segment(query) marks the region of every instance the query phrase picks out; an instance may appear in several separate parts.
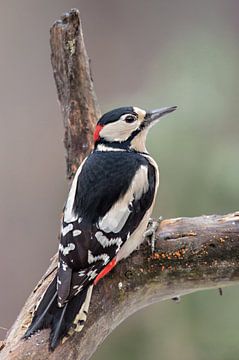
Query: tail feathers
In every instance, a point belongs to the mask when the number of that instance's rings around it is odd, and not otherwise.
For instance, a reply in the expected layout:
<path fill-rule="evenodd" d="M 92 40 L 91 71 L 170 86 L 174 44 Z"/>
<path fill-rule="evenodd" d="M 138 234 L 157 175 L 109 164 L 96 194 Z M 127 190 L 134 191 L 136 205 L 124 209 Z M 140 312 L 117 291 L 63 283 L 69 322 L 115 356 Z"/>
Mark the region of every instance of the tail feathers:
<path fill-rule="evenodd" d="M 37 308 L 31 323 L 28 329 L 24 335 L 24 339 L 29 337 L 37 331 L 46 328 L 50 327 L 51 321 L 52 323 L 53 318 L 52 314 L 53 310 L 57 308 L 57 295 L 56 282 L 56 278 L 54 278 L 54 279 L 49 286 L 46 291 Z"/>
<path fill-rule="evenodd" d="M 84 326 L 87 317 L 93 285 L 88 286 L 82 289 L 83 290 L 69 300 L 63 307 L 59 307 L 57 301 L 56 279 L 50 284 L 39 305 L 34 316 L 31 324 L 23 337 L 26 339 L 37 331 L 46 328 L 51 328 L 50 339 L 50 345 L 49 343 L 50 350 L 54 350 L 62 339 L 67 337 L 75 331 L 80 332 Z"/>
<path fill-rule="evenodd" d="M 55 348 L 58 344 L 61 338 L 61 335 L 66 331 L 64 319 L 65 314 L 67 309 L 68 303 L 60 310 L 62 310 L 61 313 L 59 311 L 55 318 L 53 322 L 53 325 L 52 330 L 50 336 L 50 349 L 54 350 Z"/>
<path fill-rule="evenodd" d="M 60 309 L 63 313 L 59 313 L 53 318 L 53 322 L 51 328 L 52 330 L 50 336 L 50 349 L 54 350 L 61 340 L 65 341 L 64 340 L 75 332 L 79 332 L 83 329 L 88 314 L 88 310 L 92 293 L 93 285 L 88 286 L 90 287 L 85 287 L 81 292 L 72 298 L 70 300 L 64 307 Z"/>

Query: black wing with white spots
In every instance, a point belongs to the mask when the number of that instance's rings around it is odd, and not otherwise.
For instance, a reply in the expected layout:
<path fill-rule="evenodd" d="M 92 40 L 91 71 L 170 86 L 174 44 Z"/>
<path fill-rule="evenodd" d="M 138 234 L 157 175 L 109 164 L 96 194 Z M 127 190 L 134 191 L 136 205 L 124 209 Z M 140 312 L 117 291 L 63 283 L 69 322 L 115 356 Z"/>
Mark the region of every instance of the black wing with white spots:
<path fill-rule="evenodd" d="M 107 264 L 115 257 L 122 246 L 138 226 L 146 212 L 152 204 L 155 192 L 155 169 L 143 155 L 133 152 L 95 152 L 91 154 L 85 162 L 73 185 L 75 188 L 66 204 L 67 216 L 67 223 L 63 217 L 59 253 L 59 264 L 57 286 L 59 304 L 62 305 L 92 282 Z M 73 221 L 69 221 L 71 217 Z"/>

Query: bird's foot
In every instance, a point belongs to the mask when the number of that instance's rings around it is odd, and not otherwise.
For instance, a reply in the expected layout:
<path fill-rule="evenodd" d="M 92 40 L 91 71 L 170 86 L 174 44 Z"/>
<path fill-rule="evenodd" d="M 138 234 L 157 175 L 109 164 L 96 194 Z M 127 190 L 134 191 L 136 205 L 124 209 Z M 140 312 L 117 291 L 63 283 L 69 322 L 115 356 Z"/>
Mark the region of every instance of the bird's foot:
<path fill-rule="evenodd" d="M 151 250 L 153 254 L 155 251 L 156 233 L 158 227 L 160 222 L 162 221 L 162 217 L 161 217 L 157 220 L 159 221 L 156 221 L 150 218 L 149 220 L 147 229 L 144 234 L 144 238 L 150 238 L 149 241 L 149 246 L 151 242 Z"/>

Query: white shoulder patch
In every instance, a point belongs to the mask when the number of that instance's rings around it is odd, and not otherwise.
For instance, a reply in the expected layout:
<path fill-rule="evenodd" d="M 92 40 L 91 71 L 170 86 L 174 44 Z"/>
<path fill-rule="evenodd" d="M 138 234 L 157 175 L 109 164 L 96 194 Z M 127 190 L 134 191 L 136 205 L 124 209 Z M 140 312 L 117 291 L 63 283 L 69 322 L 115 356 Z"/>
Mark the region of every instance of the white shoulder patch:
<path fill-rule="evenodd" d="M 147 192 L 149 187 L 148 180 L 148 167 L 144 165 L 141 165 L 139 169 L 137 171 L 133 180 L 132 185 L 134 195 L 136 200 L 140 199 L 143 194 Z"/>
<path fill-rule="evenodd" d="M 130 208 L 130 204 L 135 200 L 139 200 L 143 194 L 147 192 L 149 186 L 148 181 L 148 167 L 142 164 L 135 174 L 130 186 L 126 193 L 117 203 L 112 206 L 108 212 L 98 223 L 98 228 L 103 231 L 107 233 L 111 232 L 115 233 L 119 233 L 123 228 L 131 212 Z"/>

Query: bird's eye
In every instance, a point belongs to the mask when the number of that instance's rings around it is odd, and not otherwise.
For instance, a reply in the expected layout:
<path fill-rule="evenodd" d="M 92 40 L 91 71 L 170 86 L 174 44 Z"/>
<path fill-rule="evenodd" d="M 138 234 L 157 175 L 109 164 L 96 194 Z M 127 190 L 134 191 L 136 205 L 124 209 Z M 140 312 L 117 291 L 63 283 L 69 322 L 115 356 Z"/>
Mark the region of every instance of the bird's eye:
<path fill-rule="evenodd" d="M 135 116 L 131 115 L 128 115 L 125 119 L 126 122 L 128 123 L 132 123 L 136 120 Z"/>

